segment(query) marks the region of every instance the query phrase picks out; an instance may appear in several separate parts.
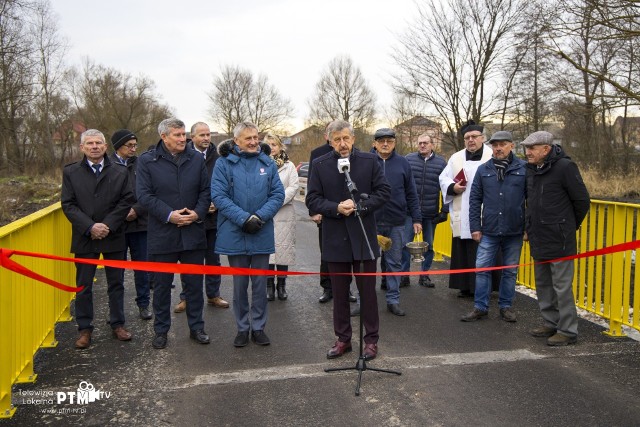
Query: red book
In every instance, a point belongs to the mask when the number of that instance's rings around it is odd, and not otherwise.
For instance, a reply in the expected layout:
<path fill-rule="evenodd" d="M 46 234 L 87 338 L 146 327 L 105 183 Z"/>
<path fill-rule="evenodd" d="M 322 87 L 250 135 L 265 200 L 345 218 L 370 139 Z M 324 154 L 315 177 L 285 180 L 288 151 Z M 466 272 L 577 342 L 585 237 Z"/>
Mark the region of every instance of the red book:
<path fill-rule="evenodd" d="M 465 169 L 461 169 L 459 173 L 453 178 L 454 183 L 458 183 L 462 186 L 466 186 L 467 182 L 466 176 L 464 170 Z"/>

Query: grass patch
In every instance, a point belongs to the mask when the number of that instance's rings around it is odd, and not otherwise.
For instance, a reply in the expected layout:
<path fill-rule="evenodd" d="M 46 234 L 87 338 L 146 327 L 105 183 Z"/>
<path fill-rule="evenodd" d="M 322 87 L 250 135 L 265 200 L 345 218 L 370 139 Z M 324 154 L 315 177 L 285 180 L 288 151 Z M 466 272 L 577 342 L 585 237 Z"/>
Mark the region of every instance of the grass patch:
<path fill-rule="evenodd" d="M 0 204 L 0 225 L 5 225 L 29 214 L 35 212 L 60 200 L 61 182 L 59 178 L 55 177 L 42 177 L 16 176 L 18 177 L 4 178 L 0 179 L 0 196 L 2 200 Z"/>
<path fill-rule="evenodd" d="M 617 200 L 632 203 L 640 203 L 640 168 L 635 166 L 628 174 L 623 175 L 619 173 L 615 174 L 611 173 L 603 173 L 594 169 L 582 169 L 581 172 L 586 186 L 592 199 Z"/>

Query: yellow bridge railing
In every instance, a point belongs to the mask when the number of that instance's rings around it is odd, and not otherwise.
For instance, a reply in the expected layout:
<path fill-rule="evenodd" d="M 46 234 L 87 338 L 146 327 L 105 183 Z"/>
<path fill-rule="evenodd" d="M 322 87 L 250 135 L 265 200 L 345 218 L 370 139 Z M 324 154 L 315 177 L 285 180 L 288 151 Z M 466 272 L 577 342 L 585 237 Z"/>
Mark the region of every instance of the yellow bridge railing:
<path fill-rule="evenodd" d="M 69 308 L 74 295 L 14 273 L 4 268 L 0 268 L 0 418 L 10 418 L 15 410 L 11 401 L 12 384 L 34 382 L 36 378 L 33 368 L 33 358 L 38 349 L 57 345 L 54 334 L 55 322 L 71 320 Z M 69 254 L 71 234 L 71 227 L 58 203 L 0 228 L 0 248 L 11 249 L 60 255 L 64 256 Z M 75 269 L 73 264 L 33 258 L 14 257 L 13 260 L 42 275 L 71 286 L 75 285 Z"/>
<path fill-rule="evenodd" d="M 573 283 L 576 306 L 609 320 L 609 329 L 606 333 L 612 336 L 624 336 L 621 326 L 625 325 L 640 331 L 640 270 L 635 268 L 635 251 L 627 251 L 601 256 L 577 260 Z M 640 239 L 640 205 L 592 200 L 589 212 L 577 233 L 579 253 L 627 242 Z M 451 257 L 451 230 L 446 221 L 437 227 L 434 242 L 435 260 L 442 260 L 442 256 Z M 527 265 L 519 268 L 517 282 L 535 290 L 535 280 L 532 265 Z M 528 242 L 524 243 L 519 264 L 528 264 L 532 263 Z"/>

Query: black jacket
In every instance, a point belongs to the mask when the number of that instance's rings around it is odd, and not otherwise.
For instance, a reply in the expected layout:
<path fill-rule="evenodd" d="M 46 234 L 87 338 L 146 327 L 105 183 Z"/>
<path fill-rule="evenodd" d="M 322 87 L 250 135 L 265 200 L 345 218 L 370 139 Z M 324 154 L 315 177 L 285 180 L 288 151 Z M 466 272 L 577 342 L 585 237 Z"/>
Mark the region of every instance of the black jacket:
<path fill-rule="evenodd" d="M 137 215 L 136 219 L 132 221 L 125 221 L 124 225 L 125 227 L 125 233 L 138 232 L 147 230 L 147 224 L 148 220 L 147 215 L 147 210 L 137 202 L 136 191 L 136 174 L 137 156 L 133 156 L 127 160 L 127 164 L 124 166 L 127 168 L 129 180 L 129 184 L 132 188 L 134 199 L 134 203 L 132 207 Z M 120 160 L 114 152 L 109 158 L 115 163 L 120 164 Z"/>
<path fill-rule="evenodd" d="M 337 212 L 338 203 L 351 197 L 347 189 L 344 173 L 340 173 L 337 167 L 338 155 L 334 150 L 314 160 L 307 188 L 306 204 L 310 212 L 316 212 L 323 215 L 322 224 L 322 260 L 329 262 L 351 262 L 355 260 L 372 260 L 363 237 L 361 226 L 355 214 L 345 217 Z M 359 191 L 355 196 L 356 201 L 362 205 L 363 209 L 361 218 L 375 258 L 379 257 L 379 247 L 377 242 L 376 223 L 373 212 L 390 199 L 390 187 L 385 179 L 377 159 L 377 155 L 366 153 L 353 149 L 350 157 L 351 171 L 350 175 Z M 368 200 L 360 200 L 363 193 L 369 194 Z"/>
<path fill-rule="evenodd" d="M 552 149 L 541 168 L 533 164 L 527 164 L 527 205 L 525 215 L 525 225 L 530 243 L 532 257 L 536 260 L 547 260 L 577 254 L 576 232 L 589 210 L 590 204 L 590 197 L 577 166 L 564 152 L 560 146 L 554 145 Z"/>
<path fill-rule="evenodd" d="M 148 254 L 161 254 L 203 249 L 207 247 L 203 220 L 196 221 L 187 226 L 179 227 L 167 221 L 171 211 L 184 208 L 194 210 L 202 220 L 206 217 L 210 204 L 210 179 L 205 166 L 203 156 L 188 147 L 179 155 L 176 162 L 160 140 L 154 150 L 148 151 L 139 156 L 137 170 L 137 195 L 139 201 L 149 212 L 148 235 Z"/>
<path fill-rule="evenodd" d="M 311 151 L 309 160 L 307 182 L 307 187 L 308 189 L 308 184 L 311 177 L 313 162 L 318 158 L 326 154 L 334 151 L 334 150 L 330 143 L 326 142 L 325 144 L 315 148 Z M 310 210 L 309 212 L 309 216 L 313 216 L 317 213 Z"/>
<path fill-rule="evenodd" d="M 124 221 L 134 201 L 133 193 L 129 183 L 127 169 L 121 164 L 112 162 L 106 155 L 100 176 L 96 178 L 94 170 L 89 166 L 86 157 L 79 161 L 66 165 L 63 171 L 63 181 L 61 195 L 62 210 L 72 225 L 72 235 L 71 252 L 76 254 L 103 253 L 125 251 Z M 110 231 L 106 238 L 93 240 L 90 235 L 90 228 L 96 223 L 104 223 L 109 227 Z"/>

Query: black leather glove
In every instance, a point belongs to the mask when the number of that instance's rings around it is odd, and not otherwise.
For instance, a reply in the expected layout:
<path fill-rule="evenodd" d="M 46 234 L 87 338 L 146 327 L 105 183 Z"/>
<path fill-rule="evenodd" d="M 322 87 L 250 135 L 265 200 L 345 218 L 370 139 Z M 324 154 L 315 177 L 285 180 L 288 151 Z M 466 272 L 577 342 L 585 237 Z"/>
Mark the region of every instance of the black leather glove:
<path fill-rule="evenodd" d="M 254 234 L 258 232 L 264 225 L 264 221 L 260 217 L 253 213 L 244 223 L 242 227 L 242 231 L 249 234 Z"/>
<path fill-rule="evenodd" d="M 448 213 L 447 212 L 443 212 L 441 211 L 431 220 L 432 224 L 438 224 L 447 220 Z"/>

